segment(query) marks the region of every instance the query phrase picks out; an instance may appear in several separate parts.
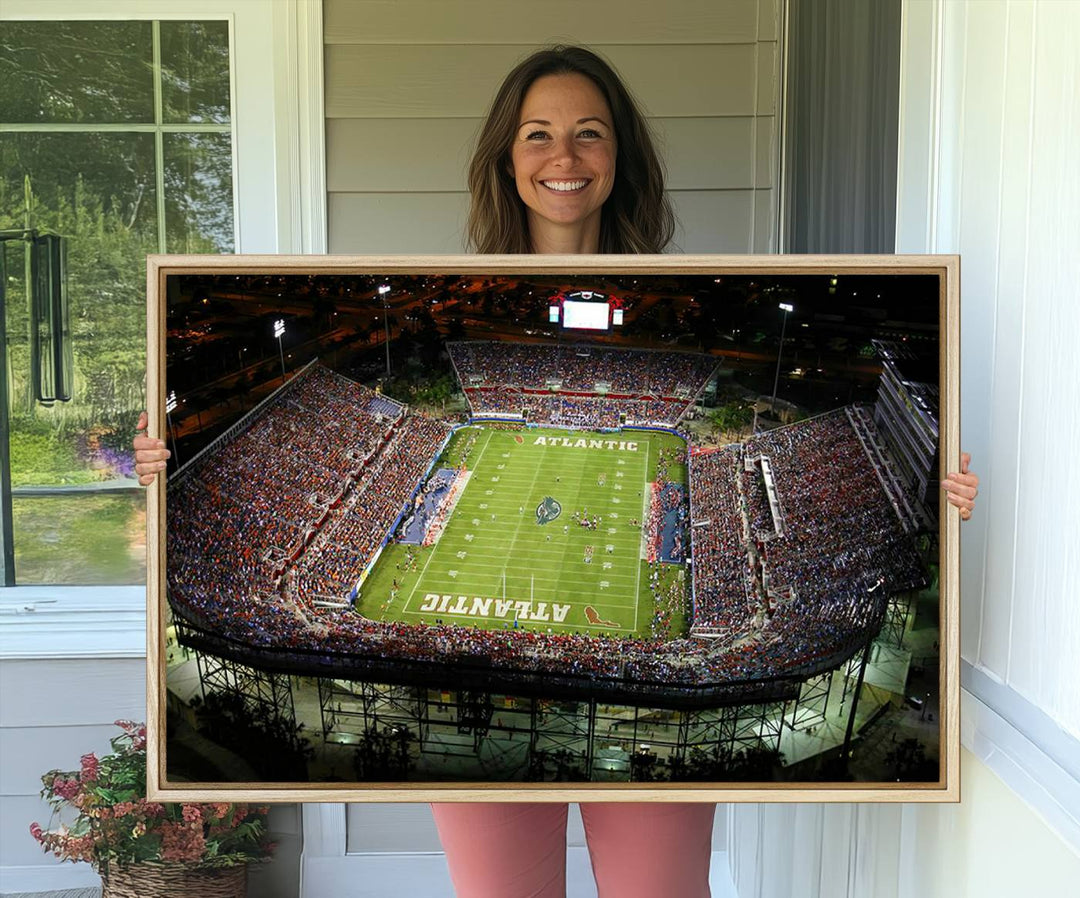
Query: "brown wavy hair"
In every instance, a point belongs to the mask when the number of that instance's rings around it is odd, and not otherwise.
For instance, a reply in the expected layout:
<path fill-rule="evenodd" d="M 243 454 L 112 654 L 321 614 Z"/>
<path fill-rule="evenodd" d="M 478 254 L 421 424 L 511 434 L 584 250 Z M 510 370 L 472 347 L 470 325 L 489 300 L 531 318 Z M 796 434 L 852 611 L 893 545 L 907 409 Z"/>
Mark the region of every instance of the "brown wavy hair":
<path fill-rule="evenodd" d="M 605 98 L 612 114 L 617 146 L 614 183 L 609 197 L 602 208 L 599 248 L 600 253 L 659 253 L 672 241 L 675 218 L 664 190 L 664 169 L 654 147 L 651 133 L 641 109 L 612 67 L 597 54 L 581 46 L 557 46 L 537 51 L 517 65 L 506 77 L 492 102 L 469 167 L 468 182 L 471 198 L 467 229 L 468 248 L 479 253 L 528 253 L 532 252 L 525 206 L 518 194 L 511 170 L 511 149 L 523 100 L 530 86 L 541 77 L 558 74 L 579 74 L 591 79 Z"/>

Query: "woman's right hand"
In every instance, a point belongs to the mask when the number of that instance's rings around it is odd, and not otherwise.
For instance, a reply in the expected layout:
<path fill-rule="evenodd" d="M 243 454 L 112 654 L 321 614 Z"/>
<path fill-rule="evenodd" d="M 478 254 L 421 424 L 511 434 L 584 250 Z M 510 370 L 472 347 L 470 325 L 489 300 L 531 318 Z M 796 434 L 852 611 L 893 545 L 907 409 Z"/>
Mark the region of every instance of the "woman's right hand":
<path fill-rule="evenodd" d="M 134 437 L 133 444 L 135 452 L 135 471 L 138 476 L 139 483 L 144 486 L 150 485 L 160 471 L 164 471 L 166 467 L 166 461 L 171 455 L 163 440 L 153 438 L 143 433 Z M 136 427 L 137 431 L 145 431 L 148 425 L 148 416 L 144 410 L 140 415 Z"/>

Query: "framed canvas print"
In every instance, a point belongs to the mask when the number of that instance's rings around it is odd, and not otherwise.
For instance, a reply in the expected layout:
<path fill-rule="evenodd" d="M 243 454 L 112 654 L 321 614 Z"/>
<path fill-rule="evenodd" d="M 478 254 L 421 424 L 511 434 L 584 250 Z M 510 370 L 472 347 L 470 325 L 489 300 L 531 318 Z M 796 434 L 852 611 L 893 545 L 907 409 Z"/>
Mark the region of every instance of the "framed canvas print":
<path fill-rule="evenodd" d="M 149 495 L 148 677 L 151 797 L 172 800 L 656 800 L 751 801 L 958 800 L 958 511 L 942 501 L 939 480 L 959 463 L 957 257 L 461 256 L 437 257 L 150 257 L 148 263 L 150 433 L 166 440 L 173 457 Z"/>

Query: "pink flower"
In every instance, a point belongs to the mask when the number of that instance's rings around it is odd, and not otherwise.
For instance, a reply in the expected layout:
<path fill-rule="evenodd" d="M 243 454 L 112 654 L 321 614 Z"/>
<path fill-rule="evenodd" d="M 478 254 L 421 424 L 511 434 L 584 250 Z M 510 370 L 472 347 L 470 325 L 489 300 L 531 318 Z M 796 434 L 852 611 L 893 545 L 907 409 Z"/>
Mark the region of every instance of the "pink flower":
<path fill-rule="evenodd" d="M 156 802 L 151 802 L 143 798 L 139 798 L 137 804 L 137 813 L 152 818 L 163 816 L 166 811 L 163 804 Z"/>
<path fill-rule="evenodd" d="M 52 785 L 53 791 L 62 798 L 69 801 L 74 798 L 79 791 L 79 782 L 73 779 L 69 779 L 59 776 L 54 781 Z"/>
<path fill-rule="evenodd" d="M 92 782 L 97 780 L 99 772 L 99 762 L 94 753 L 89 753 L 81 756 L 81 779 L 85 782 Z"/>
<path fill-rule="evenodd" d="M 39 842 L 43 842 L 43 831 L 41 826 L 36 821 L 30 825 L 30 833 L 35 840 Z"/>
<path fill-rule="evenodd" d="M 168 861 L 193 862 L 201 859 L 205 846 L 205 840 L 201 828 L 184 823 L 172 822 L 164 822 L 160 829 L 162 838 L 161 845 L 161 860 Z"/>
<path fill-rule="evenodd" d="M 91 836 L 87 835 L 85 836 L 69 838 L 64 847 L 64 852 L 67 858 L 74 861 L 92 861 L 94 853 L 93 840 Z"/>
<path fill-rule="evenodd" d="M 202 818 L 202 813 L 198 805 L 184 805 L 182 811 L 182 817 L 186 822 L 193 823 L 201 822 Z"/>
<path fill-rule="evenodd" d="M 221 819 L 225 818 L 230 809 L 230 805 L 227 803 L 212 803 L 204 806 L 210 813 L 214 817 Z"/>

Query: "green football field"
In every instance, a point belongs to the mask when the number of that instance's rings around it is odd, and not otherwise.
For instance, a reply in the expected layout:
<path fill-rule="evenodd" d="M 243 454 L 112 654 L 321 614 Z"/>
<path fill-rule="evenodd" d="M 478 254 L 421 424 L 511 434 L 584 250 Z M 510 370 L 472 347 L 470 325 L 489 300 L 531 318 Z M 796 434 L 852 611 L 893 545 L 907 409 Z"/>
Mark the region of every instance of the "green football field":
<path fill-rule="evenodd" d="M 653 609 L 641 524 L 647 516 L 650 482 L 655 480 L 659 453 L 684 449 L 684 441 L 672 435 L 638 431 L 603 433 L 537 429 L 492 429 L 474 426 L 458 430 L 435 468 L 465 464 L 470 476 L 436 544 L 426 548 L 389 544 L 361 589 L 359 611 L 372 619 L 471 625 L 489 629 L 518 626 L 530 629 L 618 634 L 648 633 Z M 685 466 L 668 465 L 668 479 L 685 484 Z M 595 529 L 587 529 L 574 519 L 575 513 L 602 521 Z M 674 568 L 663 572 L 664 583 L 682 573 Z"/>

